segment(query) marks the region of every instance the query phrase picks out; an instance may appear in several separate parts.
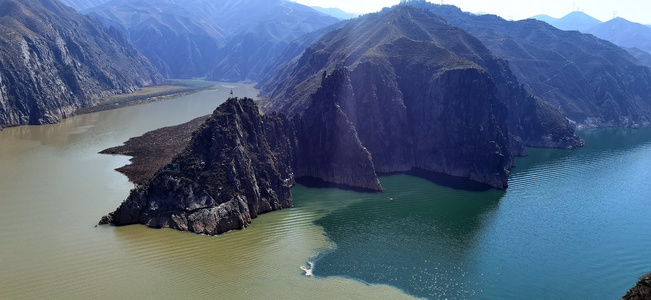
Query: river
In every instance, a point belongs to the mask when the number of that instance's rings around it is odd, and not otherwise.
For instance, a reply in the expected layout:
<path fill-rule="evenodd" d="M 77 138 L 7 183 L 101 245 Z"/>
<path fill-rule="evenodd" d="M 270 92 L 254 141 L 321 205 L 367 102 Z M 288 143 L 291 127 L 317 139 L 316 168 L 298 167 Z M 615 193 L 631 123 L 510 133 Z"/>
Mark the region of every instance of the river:
<path fill-rule="evenodd" d="M 114 169 L 128 163 L 128 157 L 100 155 L 100 151 L 156 128 L 178 124 L 212 112 L 234 90 L 236 96 L 256 96 L 252 85 L 222 84 L 221 88 L 171 100 L 74 117 L 54 125 L 8 128 L 0 133 L 0 299 L 177 298 L 262 299 L 349 298 L 356 299 L 445 298 L 620 298 L 642 273 L 651 271 L 650 240 L 651 216 L 651 131 L 616 129 L 581 131 L 590 147 L 573 151 L 532 148 L 530 157 L 518 159 L 507 192 L 497 191 L 470 192 L 447 188 L 416 177 L 401 175 L 380 178 L 386 190 L 385 194 L 369 194 L 299 185 L 293 189 L 295 208 L 258 216 L 249 228 L 215 237 L 135 226 L 94 226 L 102 216 L 118 207 L 133 186 Z M 314 278 L 303 275 L 308 263 L 315 262 Z"/>

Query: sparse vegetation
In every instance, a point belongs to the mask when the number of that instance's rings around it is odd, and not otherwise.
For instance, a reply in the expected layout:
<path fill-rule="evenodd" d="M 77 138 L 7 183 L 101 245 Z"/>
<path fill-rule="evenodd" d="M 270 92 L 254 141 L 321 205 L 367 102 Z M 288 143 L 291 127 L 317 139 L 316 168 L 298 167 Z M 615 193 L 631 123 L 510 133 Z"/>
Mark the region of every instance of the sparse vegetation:
<path fill-rule="evenodd" d="M 161 168 L 171 161 L 173 157 L 184 149 L 192 137 L 192 133 L 200 127 L 209 116 L 203 116 L 179 125 L 161 128 L 130 139 L 121 146 L 114 147 L 101 151 L 100 154 L 123 155 L 132 156 L 131 163 L 116 170 L 124 174 L 133 182 L 137 184 L 145 184 Z M 178 164 L 174 167 L 178 168 Z"/>

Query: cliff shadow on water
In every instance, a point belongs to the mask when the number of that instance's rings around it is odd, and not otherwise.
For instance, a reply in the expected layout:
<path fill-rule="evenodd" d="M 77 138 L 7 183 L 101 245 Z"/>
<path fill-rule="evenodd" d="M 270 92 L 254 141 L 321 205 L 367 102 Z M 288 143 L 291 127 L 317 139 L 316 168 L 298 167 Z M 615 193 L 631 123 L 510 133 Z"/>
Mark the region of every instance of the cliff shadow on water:
<path fill-rule="evenodd" d="M 403 174 L 421 178 L 429 181 L 435 184 L 459 190 L 471 191 L 478 192 L 487 191 L 493 189 L 490 185 L 485 184 L 471 180 L 466 178 L 453 176 L 442 173 L 435 172 L 417 168 L 415 168 Z M 390 174 L 382 174 L 385 175 L 392 175 Z"/>
<path fill-rule="evenodd" d="M 327 237 L 336 246 L 313 259 L 315 264 L 313 270 L 315 276 L 328 277 L 332 276 L 352 278 L 371 284 L 391 284 L 412 295 L 429 298 L 447 296 L 451 298 L 466 298 L 478 293 L 476 278 L 469 276 L 475 267 L 474 257 L 481 244 L 481 236 L 487 223 L 486 217 L 496 210 L 505 192 L 501 190 L 492 189 L 484 192 L 459 190 L 434 184 L 424 179 L 401 174 L 380 177 L 386 191 L 380 194 L 344 194 L 351 199 L 364 199 L 318 219 L 315 224 L 323 227 Z M 297 206 L 306 201 L 329 201 L 328 197 L 341 197 L 340 193 L 317 192 L 301 187 L 293 196 Z"/>
<path fill-rule="evenodd" d="M 367 193 L 369 194 L 378 193 L 378 191 L 369 189 L 354 187 L 347 185 L 328 182 L 318 178 L 308 176 L 304 176 L 296 179 L 296 183 L 304 186 L 308 188 L 319 189 L 337 189 L 345 191 L 350 191 L 360 193 Z"/>

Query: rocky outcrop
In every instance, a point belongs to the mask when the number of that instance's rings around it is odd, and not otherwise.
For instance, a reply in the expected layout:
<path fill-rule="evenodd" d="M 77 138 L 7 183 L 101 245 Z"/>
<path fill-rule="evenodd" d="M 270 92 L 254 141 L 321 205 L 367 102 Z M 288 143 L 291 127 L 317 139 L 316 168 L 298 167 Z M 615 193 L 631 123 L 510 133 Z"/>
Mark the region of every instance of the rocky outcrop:
<path fill-rule="evenodd" d="M 625 296 L 620 299 L 625 300 L 646 300 L 651 299 L 651 273 L 642 276 L 635 286 L 628 291 Z"/>
<path fill-rule="evenodd" d="M 189 145 L 168 164 L 159 170 L 146 184 L 136 187 L 116 211 L 104 217 L 100 223 L 118 225 L 141 224 L 156 228 L 170 228 L 204 234 L 217 234 L 232 230 L 245 228 L 259 214 L 293 206 L 289 188 L 295 183 L 295 178 L 306 176 L 322 179 L 334 183 L 372 190 L 382 190 L 373 168 L 369 152 L 361 145 L 352 125 L 333 101 L 316 105 L 310 108 L 309 118 L 289 120 L 283 115 L 274 113 L 262 115 L 252 99 L 240 99 L 230 99 L 218 108 L 206 122 L 195 132 Z M 152 135 L 145 135 L 144 140 L 150 139 Z"/>
<path fill-rule="evenodd" d="M 469 178 L 499 188 L 506 188 L 509 170 L 513 164 L 513 155 L 525 155 L 525 146 L 572 148 L 585 145 L 575 134 L 568 121 L 552 106 L 528 93 L 511 73 L 507 64 L 485 47 L 480 41 L 431 13 L 410 7 L 398 7 L 381 13 L 364 16 L 324 36 L 285 66 L 294 66 L 290 73 L 284 68 L 261 89 L 269 92 L 264 106 L 267 111 L 280 111 L 292 116 L 305 114 L 314 101 L 324 101 L 314 92 L 325 87 L 323 72 L 347 78 L 340 80 L 342 85 L 351 87 L 332 91 L 342 111 L 353 125 L 362 144 L 370 152 L 375 170 L 382 173 L 403 172 L 416 168 Z"/>
<path fill-rule="evenodd" d="M 114 28 L 106 28 L 95 19 L 84 16 L 55 0 L 29 0 L 25 1 L 9 0 L 0 0 L 0 93 L 0 125 L 46 124 L 55 123 L 73 114 L 76 109 L 97 105 L 103 99 L 115 94 L 135 92 L 141 86 L 162 82 L 162 78 L 156 70 L 137 50 L 122 33 Z"/>
<path fill-rule="evenodd" d="M 135 188 L 127 199 L 115 212 L 103 218 L 102 223 L 111 223 L 117 225 L 142 224 L 156 228 L 170 228 L 204 234 L 216 234 L 247 227 L 258 214 L 292 206 L 290 188 L 294 183 L 294 176 L 290 164 L 295 147 L 289 123 L 284 117 L 276 114 L 261 115 L 251 99 L 238 100 L 232 98 L 218 108 L 194 135 L 188 147 L 173 159 L 171 164 L 158 171 L 148 184 Z"/>

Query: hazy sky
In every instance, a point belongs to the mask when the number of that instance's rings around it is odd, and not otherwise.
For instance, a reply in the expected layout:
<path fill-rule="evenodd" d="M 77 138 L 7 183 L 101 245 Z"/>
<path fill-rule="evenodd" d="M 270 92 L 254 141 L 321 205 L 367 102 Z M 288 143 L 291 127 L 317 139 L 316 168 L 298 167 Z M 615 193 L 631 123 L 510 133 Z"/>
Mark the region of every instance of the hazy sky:
<path fill-rule="evenodd" d="M 532 1 L 522 0 L 444 0 L 444 4 L 453 4 L 468 12 L 484 12 L 498 15 L 506 19 L 522 19 L 541 14 L 545 14 L 559 18 L 575 10 L 580 10 L 602 21 L 606 21 L 612 19 L 615 12 L 619 16 L 634 22 L 646 24 L 651 24 L 651 0 L 543 0 L 536 0 Z M 332 7 L 337 7 L 345 11 L 362 13 L 378 11 L 383 7 L 391 6 L 401 2 L 397 0 L 297 0 L 297 2 L 311 6 Z M 436 3 L 441 3 L 441 1 L 427 0 Z"/>

